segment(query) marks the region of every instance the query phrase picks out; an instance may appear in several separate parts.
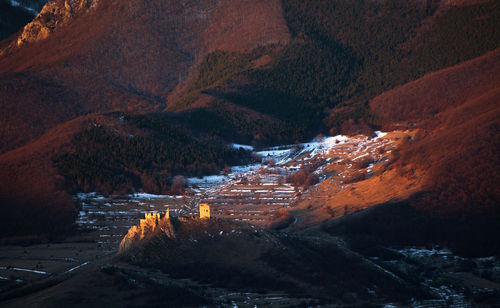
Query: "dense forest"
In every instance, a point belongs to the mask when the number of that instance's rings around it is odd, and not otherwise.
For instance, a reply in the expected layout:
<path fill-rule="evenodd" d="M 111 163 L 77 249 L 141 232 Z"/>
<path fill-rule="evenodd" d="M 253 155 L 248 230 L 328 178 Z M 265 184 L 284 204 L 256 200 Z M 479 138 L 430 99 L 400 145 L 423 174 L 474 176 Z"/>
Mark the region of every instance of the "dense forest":
<path fill-rule="evenodd" d="M 170 192 L 173 176 L 180 174 L 194 176 L 199 176 L 214 173 L 228 165 L 247 162 L 251 157 L 248 152 L 243 150 L 235 150 L 226 146 L 216 139 L 202 141 L 193 138 L 188 130 L 176 124 L 157 115 L 149 116 L 130 116 L 126 119 L 145 131 L 145 136 L 125 136 L 117 134 L 101 126 L 95 124 L 78 134 L 74 139 L 73 143 L 74 151 L 60 156 L 56 159 L 56 163 L 63 172 L 69 185 L 73 191 L 100 191 L 106 193 L 111 193 L 115 192 L 124 193 L 134 189 L 143 189 L 150 192 L 161 193 Z"/>
<path fill-rule="evenodd" d="M 282 51 L 276 58 L 271 71 L 259 73 L 257 79 L 261 85 L 269 84 L 275 88 L 304 99 L 310 99 L 321 106 L 325 105 L 334 109 L 324 122 L 327 128 L 334 133 L 339 132 L 343 123 L 350 119 L 370 122 L 367 101 L 382 92 L 420 77 L 429 72 L 438 70 L 478 56 L 499 46 L 500 40 L 500 31 L 498 25 L 500 18 L 500 5 L 496 2 L 459 7 L 453 7 L 443 13 L 436 14 L 437 2 L 428 0 L 424 5 L 416 2 L 400 1 L 377 2 L 360 0 L 354 1 L 310 1 L 284 0 L 283 3 L 289 25 L 296 38 L 305 43 L 292 45 Z M 423 25 L 425 20 L 431 18 L 431 25 L 427 32 Z"/>
<path fill-rule="evenodd" d="M 425 74 L 471 59 L 499 46 L 500 32 L 496 22 L 500 19 L 500 6 L 495 2 L 451 8 L 437 14 L 438 2 L 430 0 L 422 3 L 393 0 L 382 3 L 362 0 L 310 1 L 282 0 L 286 19 L 294 38 L 288 46 L 270 46 L 258 48 L 250 53 L 230 53 L 219 51 L 209 54 L 200 65 L 197 79 L 180 101 L 172 104 L 170 110 L 186 108 L 202 93 L 213 95 L 229 102 L 281 120 L 293 127 L 292 131 L 280 129 L 270 132 L 277 137 L 266 140 L 277 143 L 285 141 L 304 140 L 319 132 L 334 134 L 342 132 L 350 133 L 348 124 L 354 123 L 354 129 L 359 129 L 361 125 L 374 126 L 367 102 L 380 93 L 421 77 Z M 266 54 L 271 58 L 270 64 L 255 69 L 253 61 Z M 207 107 L 198 113 L 218 114 L 220 108 Z M 242 79 L 247 82 L 233 82 Z"/>

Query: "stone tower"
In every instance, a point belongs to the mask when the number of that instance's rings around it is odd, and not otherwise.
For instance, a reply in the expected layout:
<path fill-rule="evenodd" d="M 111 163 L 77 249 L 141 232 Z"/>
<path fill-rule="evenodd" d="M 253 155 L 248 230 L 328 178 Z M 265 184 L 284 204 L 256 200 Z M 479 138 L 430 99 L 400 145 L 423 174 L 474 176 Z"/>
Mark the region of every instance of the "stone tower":
<path fill-rule="evenodd" d="M 210 206 L 208 204 L 204 203 L 200 203 L 199 206 L 200 218 L 210 218 Z"/>

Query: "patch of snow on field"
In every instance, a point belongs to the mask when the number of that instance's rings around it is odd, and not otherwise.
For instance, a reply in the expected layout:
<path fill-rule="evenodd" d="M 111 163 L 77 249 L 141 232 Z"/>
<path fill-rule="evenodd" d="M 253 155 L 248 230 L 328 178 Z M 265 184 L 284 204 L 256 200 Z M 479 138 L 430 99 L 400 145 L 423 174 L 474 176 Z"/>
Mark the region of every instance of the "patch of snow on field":
<path fill-rule="evenodd" d="M 211 175 L 209 176 L 205 176 L 201 178 L 196 177 L 190 178 L 188 178 L 188 183 L 192 185 L 195 184 L 199 185 L 202 184 L 209 184 L 213 185 L 220 184 L 229 180 L 230 179 L 228 176 L 220 175 Z"/>
<path fill-rule="evenodd" d="M 231 172 L 234 173 L 243 173 L 260 169 L 261 167 L 262 169 L 262 164 L 252 164 L 252 165 L 234 166 L 231 168 Z"/>
<path fill-rule="evenodd" d="M 136 193 L 129 195 L 130 198 L 141 199 L 159 199 L 168 198 L 171 196 L 163 195 L 158 195 L 146 193 Z"/>
<path fill-rule="evenodd" d="M 375 131 L 376 136 L 375 139 L 382 138 L 387 135 L 387 132 Z"/>
<path fill-rule="evenodd" d="M 327 154 L 331 149 L 340 144 L 346 143 L 350 139 L 348 136 L 340 135 L 331 137 L 327 137 L 320 140 L 316 139 L 308 143 L 302 144 L 302 150 L 298 154 L 300 155 L 305 154 L 310 152 L 309 156 L 312 157 Z"/>
<path fill-rule="evenodd" d="M 5 270 L 21 271 L 25 272 L 29 272 L 39 274 L 45 275 L 48 274 L 47 272 L 36 270 L 27 269 L 15 267 L 0 267 L 0 269 Z"/>
<path fill-rule="evenodd" d="M 257 152 L 258 155 L 262 157 L 263 157 L 264 162 L 265 161 L 275 160 L 277 164 L 283 164 L 289 161 L 289 157 L 292 152 L 292 149 L 283 149 L 279 150 L 269 149 L 270 150 L 265 150 Z"/>
<path fill-rule="evenodd" d="M 97 201 L 106 200 L 107 198 L 101 195 L 96 192 L 91 192 L 87 193 L 78 193 L 76 196 L 76 198 L 80 200 L 91 199 L 95 201 Z"/>
<path fill-rule="evenodd" d="M 87 262 L 85 262 L 77 266 L 70 269 L 63 273 L 69 273 L 88 264 L 89 264 L 88 260 Z"/>
<path fill-rule="evenodd" d="M 235 143 L 231 145 L 234 149 L 243 149 L 249 151 L 253 151 L 254 149 L 254 147 L 249 145 L 246 145 L 238 144 Z"/>
<path fill-rule="evenodd" d="M 445 249 L 438 249 L 434 248 L 430 249 L 420 248 L 410 247 L 412 248 L 408 248 L 397 250 L 400 253 L 406 256 L 413 257 L 421 257 L 438 256 L 443 256 L 452 255 L 452 251 Z"/>

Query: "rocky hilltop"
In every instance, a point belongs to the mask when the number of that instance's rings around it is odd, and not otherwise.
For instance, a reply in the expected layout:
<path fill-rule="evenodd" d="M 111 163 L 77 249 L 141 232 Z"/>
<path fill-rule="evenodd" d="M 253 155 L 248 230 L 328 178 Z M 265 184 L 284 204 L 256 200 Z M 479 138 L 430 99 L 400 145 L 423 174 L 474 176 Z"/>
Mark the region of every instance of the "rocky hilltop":
<path fill-rule="evenodd" d="M 195 217 L 171 217 L 167 211 L 166 213 L 146 213 L 144 219 L 141 219 L 139 224 L 131 227 L 120 243 L 119 248 L 119 254 L 134 253 L 135 250 L 139 250 L 150 242 L 160 239 L 178 244 L 186 241 L 191 242 L 196 242 L 205 238 L 214 238 L 214 236 L 221 236 L 222 234 L 235 236 L 250 232 L 263 232 L 249 226 L 232 222 L 228 220 L 218 219 L 207 219 Z"/>
<path fill-rule="evenodd" d="M 79 15 L 85 13 L 88 9 L 93 8 L 97 4 L 97 0 L 55 0 L 47 3 L 43 8 L 36 18 L 25 26 L 22 32 L 17 39 L 16 44 L 19 46 L 28 42 L 32 42 L 45 39 L 53 32 L 67 24 L 74 18 Z"/>
<path fill-rule="evenodd" d="M 159 269 L 176 278 L 186 278 L 214 287 L 252 291 L 267 290 L 266 292 L 281 291 L 284 298 L 308 298 L 315 303 L 320 299 L 330 302 L 343 303 L 342 294 L 351 287 L 351 292 L 357 292 L 356 299 L 377 301 L 393 296 L 395 289 L 403 297 L 407 297 L 412 291 L 396 276 L 383 270 L 371 262 L 350 251 L 335 239 L 319 235 L 311 236 L 295 234 L 274 233 L 244 224 L 222 219 L 170 218 L 161 215 L 153 214 L 142 220 L 140 225 L 132 228 L 122 242 L 117 259 L 122 262 L 147 268 Z M 374 298 L 366 289 L 375 288 L 378 298 Z"/>
<path fill-rule="evenodd" d="M 159 213 L 146 213 L 145 218 L 140 220 L 140 224 L 136 225 L 129 229 L 128 233 L 122 240 L 119 246 L 119 253 L 122 253 L 128 250 L 131 246 L 140 241 L 150 239 L 155 235 L 160 234 L 173 238 L 175 237 L 175 233 L 168 212 L 163 214 Z"/>

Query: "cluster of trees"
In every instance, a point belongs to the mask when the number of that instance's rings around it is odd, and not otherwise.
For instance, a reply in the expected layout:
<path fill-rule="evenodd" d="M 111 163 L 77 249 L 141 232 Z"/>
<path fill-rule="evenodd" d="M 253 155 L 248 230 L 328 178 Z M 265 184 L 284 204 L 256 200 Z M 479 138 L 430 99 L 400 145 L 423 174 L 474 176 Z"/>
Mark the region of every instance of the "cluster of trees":
<path fill-rule="evenodd" d="M 314 174 L 314 170 L 315 169 L 310 166 L 306 166 L 302 168 L 297 172 L 292 174 L 287 177 L 287 182 L 292 184 L 297 187 L 302 187 L 307 188 L 318 183 L 319 179 L 318 175 Z"/>
<path fill-rule="evenodd" d="M 284 47 L 273 61 L 271 70 L 259 70 L 253 75 L 255 83 L 262 88 L 289 95 L 306 102 L 311 102 L 318 107 L 330 106 L 342 100 L 343 90 L 349 87 L 359 70 L 359 62 L 354 56 L 352 51 L 334 42 L 330 44 L 319 41 L 312 41 L 307 44 L 297 43 Z"/>
<path fill-rule="evenodd" d="M 296 127 L 285 121 L 274 118 L 267 118 L 256 113 L 250 113 L 240 109 L 231 108 L 226 101 L 220 100 L 208 107 L 190 110 L 185 112 L 180 115 L 186 126 L 198 132 L 202 132 L 209 135 L 222 137 L 226 140 L 243 144 L 251 144 L 255 146 L 266 146 L 278 143 L 290 143 L 296 140 Z"/>
<path fill-rule="evenodd" d="M 278 119 L 282 124 L 278 127 L 278 131 L 274 131 L 276 141 L 288 141 L 286 142 L 304 141 L 312 138 L 320 127 L 318 119 L 321 117 L 321 111 L 318 107 L 291 95 L 272 89 L 267 89 L 253 85 L 241 87 L 237 91 L 225 94 L 224 98 L 234 104 L 248 108 L 264 115 L 268 122 L 274 119 Z"/>
<path fill-rule="evenodd" d="M 233 165 L 249 159 L 248 151 L 230 149 L 219 142 L 202 142 L 191 137 L 189 132 L 176 124 L 159 116 L 138 116 L 128 117 L 129 121 L 143 129 L 147 129 L 150 135 L 140 136 L 122 136 L 108 131 L 104 128 L 99 126 L 93 126 L 79 133 L 73 141 L 74 151 L 59 156 L 56 160 L 57 165 L 64 172 L 67 181 L 73 190 L 87 191 L 96 190 L 109 193 L 141 188 L 154 192 L 170 192 L 170 188 L 179 191 L 179 185 L 174 180 L 172 188 L 172 177 L 179 174 L 194 176 L 199 176 L 216 172 L 226 165 Z"/>
<path fill-rule="evenodd" d="M 262 83 L 310 102 L 316 108 L 325 107 L 332 108 L 331 116 L 323 115 L 325 132 L 332 129 L 339 131 L 344 122 L 350 119 L 367 119 L 369 114 L 367 100 L 394 85 L 390 80 L 393 71 L 392 66 L 403 58 L 407 52 L 401 46 L 409 40 L 423 19 L 432 14 L 434 5 L 430 2 L 425 5 L 403 1 L 376 2 L 363 0 L 351 1 L 340 0 L 332 1 L 310 1 L 284 0 L 283 4 L 287 21 L 294 35 L 305 43 L 290 45 L 279 53 L 270 72 L 262 72 L 257 79 Z M 336 108 L 342 108 L 342 112 L 336 112 Z"/>
<path fill-rule="evenodd" d="M 251 61 L 254 57 L 254 54 L 248 54 L 233 52 L 227 52 L 218 50 L 207 55 L 202 63 L 200 64 L 199 69 L 198 77 L 196 81 L 193 85 L 194 88 L 201 89 L 212 86 L 226 80 L 231 77 L 248 69 L 251 67 Z"/>
<path fill-rule="evenodd" d="M 454 65 L 459 63 L 479 56 L 490 50 L 497 48 L 500 44 L 500 30 L 498 26 L 498 20 L 500 20 L 500 5 L 496 0 L 491 2 L 468 6 L 451 7 L 448 11 L 436 18 L 430 30 L 424 33 L 415 40 L 415 46 L 410 56 L 407 60 L 403 61 L 403 69 L 409 73 L 413 73 L 410 78 L 418 77 L 430 71 L 434 71 L 442 68 Z"/>

